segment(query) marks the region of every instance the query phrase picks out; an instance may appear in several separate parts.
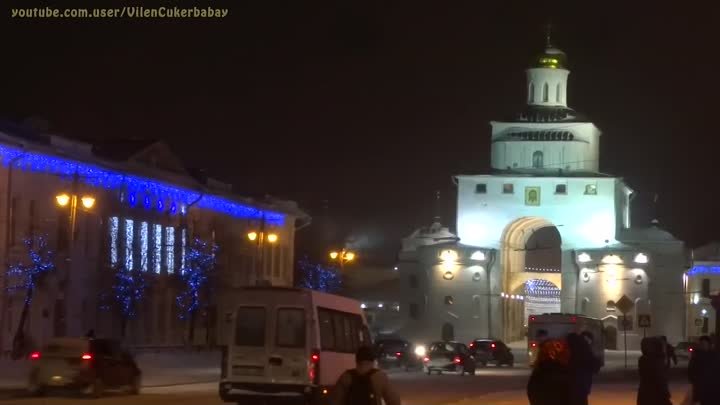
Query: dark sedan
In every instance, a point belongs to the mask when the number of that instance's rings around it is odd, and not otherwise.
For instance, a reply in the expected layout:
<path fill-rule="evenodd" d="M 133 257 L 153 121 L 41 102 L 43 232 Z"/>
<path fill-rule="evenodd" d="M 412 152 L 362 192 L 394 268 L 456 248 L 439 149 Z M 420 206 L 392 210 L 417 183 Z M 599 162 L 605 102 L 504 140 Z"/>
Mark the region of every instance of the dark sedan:
<path fill-rule="evenodd" d="M 424 367 L 425 371 L 428 375 L 434 372 L 441 374 L 444 372 L 457 372 L 461 375 L 467 374 L 474 375 L 476 368 L 476 363 L 474 358 L 465 344 L 454 342 L 436 342 L 431 344 L 424 360 Z"/>
<path fill-rule="evenodd" d="M 511 367 L 514 366 L 514 356 L 509 347 L 503 342 L 499 340 L 489 339 L 477 339 L 470 343 L 469 348 L 476 360 L 476 361 L 484 366 L 488 364 L 493 364 L 497 366 L 507 365 Z"/>

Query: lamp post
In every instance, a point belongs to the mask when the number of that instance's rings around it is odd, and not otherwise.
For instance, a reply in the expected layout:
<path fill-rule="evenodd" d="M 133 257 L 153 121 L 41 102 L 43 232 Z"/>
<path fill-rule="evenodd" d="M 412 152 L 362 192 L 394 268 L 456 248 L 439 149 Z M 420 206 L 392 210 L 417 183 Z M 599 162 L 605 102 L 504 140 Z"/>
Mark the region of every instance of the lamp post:
<path fill-rule="evenodd" d="M 73 194 L 61 193 L 55 196 L 57 205 L 64 208 L 69 206 L 70 212 L 70 232 L 71 250 L 76 237 L 76 228 L 78 205 L 78 198 L 85 209 L 92 209 L 95 204 L 95 197 L 88 195 L 79 196 L 76 192 L 71 193 Z"/>
<path fill-rule="evenodd" d="M 264 254 L 264 247 L 266 242 L 272 245 L 277 244 L 279 237 L 276 233 L 264 231 L 264 222 L 260 231 L 251 231 L 247 233 L 247 238 L 252 242 L 256 242 L 255 260 L 253 265 L 256 278 L 256 284 L 257 284 L 263 271 L 263 267 L 262 261 Z"/>
<path fill-rule="evenodd" d="M 331 251 L 329 254 L 331 260 L 338 261 L 341 272 L 343 271 L 345 263 L 353 261 L 356 257 L 356 254 L 343 248 L 341 251 Z"/>

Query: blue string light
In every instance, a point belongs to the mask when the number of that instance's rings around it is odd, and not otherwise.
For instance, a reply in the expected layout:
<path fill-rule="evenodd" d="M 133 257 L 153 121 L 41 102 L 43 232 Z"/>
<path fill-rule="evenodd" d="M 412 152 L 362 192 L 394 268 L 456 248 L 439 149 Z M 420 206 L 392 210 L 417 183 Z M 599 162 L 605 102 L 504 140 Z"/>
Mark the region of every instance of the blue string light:
<path fill-rule="evenodd" d="M 195 203 L 197 207 L 210 210 L 238 218 L 264 220 L 269 224 L 279 226 L 284 225 L 285 215 L 277 212 L 267 211 L 241 204 L 228 199 L 217 196 L 204 194 L 200 192 L 186 188 L 174 186 L 158 181 L 143 177 L 111 170 L 95 165 L 35 152 L 28 152 L 21 149 L 5 145 L 0 145 L 0 157 L 6 166 L 15 159 L 13 165 L 18 169 L 55 175 L 70 180 L 76 176 L 82 182 L 92 187 L 123 191 L 127 193 L 127 202 L 129 206 L 134 207 L 136 203 L 136 193 L 147 195 L 152 199 L 172 202 L 171 207 L 179 203 L 184 214 L 184 206 Z M 150 204 L 146 204 L 146 208 L 150 208 Z"/>
<path fill-rule="evenodd" d="M 180 271 L 180 278 L 183 288 L 176 298 L 176 303 L 178 307 L 179 311 L 178 317 L 182 320 L 188 320 L 200 308 L 201 302 L 201 293 L 215 267 L 216 254 L 219 248 L 215 245 L 210 245 L 196 237 L 193 242 L 187 249 L 187 255 L 185 259 L 186 266 Z"/>
<path fill-rule="evenodd" d="M 112 293 L 111 302 L 107 303 L 107 296 L 101 300 L 101 310 L 108 310 L 114 305 L 120 314 L 125 319 L 134 319 L 138 314 L 139 307 L 145 296 L 150 283 L 151 279 L 148 273 L 138 269 L 133 270 L 123 265 L 117 265 L 115 269 L 113 284 L 111 288 Z"/>
<path fill-rule="evenodd" d="M 26 292 L 24 303 L 26 306 L 30 305 L 34 291 L 38 282 L 47 274 L 55 270 L 54 259 L 54 254 L 48 247 L 47 241 L 45 236 L 36 236 L 24 238 L 24 244 L 27 250 L 29 262 L 28 264 L 18 263 L 9 267 L 6 273 L 9 280 L 7 291 L 12 292 L 23 290 Z"/>
<path fill-rule="evenodd" d="M 298 286 L 309 289 L 331 293 L 338 291 L 342 285 L 342 276 L 334 267 L 325 267 L 320 264 L 312 263 L 306 255 L 298 261 L 299 276 Z"/>
<path fill-rule="evenodd" d="M 692 276 L 706 274 L 720 274 L 720 266 L 695 266 L 687 272 L 687 276 Z"/>
<path fill-rule="evenodd" d="M 530 279 L 525 284 L 526 295 L 529 297 L 548 298 L 560 298 L 561 292 L 559 288 L 555 286 L 552 282 L 546 280 L 538 279 Z"/>

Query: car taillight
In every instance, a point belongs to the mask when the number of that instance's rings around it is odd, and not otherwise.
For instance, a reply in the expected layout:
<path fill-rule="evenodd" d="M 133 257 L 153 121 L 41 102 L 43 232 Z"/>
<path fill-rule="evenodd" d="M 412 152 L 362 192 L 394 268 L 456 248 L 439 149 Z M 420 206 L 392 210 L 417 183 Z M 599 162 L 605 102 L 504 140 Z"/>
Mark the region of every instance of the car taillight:
<path fill-rule="evenodd" d="M 41 353 L 36 351 L 37 352 L 32 352 L 29 357 L 32 360 L 36 360 L 40 359 L 41 355 Z"/>
<path fill-rule="evenodd" d="M 308 371 L 308 376 L 312 384 L 316 384 L 319 379 L 319 363 L 320 357 L 319 350 L 313 350 L 313 351 L 310 357 L 310 361 Z"/>
<path fill-rule="evenodd" d="M 535 316 L 530 316 L 529 320 L 530 322 L 534 322 L 536 320 Z"/>
<path fill-rule="evenodd" d="M 475 346 L 475 343 L 473 342 L 469 344 L 469 347 L 472 348 Z"/>
<path fill-rule="evenodd" d="M 92 360 L 93 358 L 92 354 L 86 353 L 81 356 L 82 360 Z"/>
<path fill-rule="evenodd" d="M 460 357 L 459 356 L 455 356 L 453 360 L 454 363 L 456 364 L 460 364 L 462 361 Z"/>
<path fill-rule="evenodd" d="M 692 347 L 688 349 L 689 352 L 693 352 L 693 348 Z"/>
<path fill-rule="evenodd" d="M 537 342 L 533 341 L 530 344 L 531 348 L 536 348 L 537 346 Z"/>
<path fill-rule="evenodd" d="M 572 323 L 576 323 L 577 319 L 577 317 L 573 316 L 570 318 L 570 322 Z"/>
<path fill-rule="evenodd" d="M 430 361 L 429 357 L 424 357 L 423 360 L 423 362 L 428 362 Z"/>
<path fill-rule="evenodd" d="M 496 344 L 494 343 L 492 343 L 491 346 L 492 349 L 495 349 L 496 348 Z"/>
<path fill-rule="evenodd" d="M 400 357 L 402 356 L 402 352 L 397 352 L 395 353 L 396 357 Z"/>

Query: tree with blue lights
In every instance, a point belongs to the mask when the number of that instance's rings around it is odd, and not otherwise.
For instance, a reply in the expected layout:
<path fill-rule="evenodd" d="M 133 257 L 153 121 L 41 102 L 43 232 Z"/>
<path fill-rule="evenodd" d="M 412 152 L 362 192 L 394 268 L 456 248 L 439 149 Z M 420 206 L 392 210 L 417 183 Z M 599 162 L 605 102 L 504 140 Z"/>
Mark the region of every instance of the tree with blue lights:
<path fill-rule="evenodd" d="M 300 287 L 324 292 L 333 293 L 339 291 L 342 285 L 342 276 L 335 267 L 326 267 L 320 264 L 311 262 L 307 256 L 303 256 L 298 262 L 298 271 L 299 275 L 297 285 Z"/>
<path fill-rule="evenodd" d="M 123 264 L 118 264 L 113 269 L 113 279 L 109 294 L 107 294 L 103 297 L 105 302 L 101 309 L 108 310 L 115 309 L 120 316 L 121 322 L 121 336 L 125 337 L 128 321 L 136 318 L 140 305 L 144 299 L 151 284 L 151 274 L 140 269 L 130 269 Z"/>
<path fill-rule="evenodd" d="M 29 349 L 27 340 L 24 334 L 25 325 L 36 288 L 41 285 L 47 276 L 56 269 L 53 252 L 49 249 L 46 236 L 40 235 L 38 236 L 31 236 L 24 239 L 24 244 L 27 250 L 28 260 L 11 266 L 6 273 L 8 280 L 8 292 L 24 291 L 25 296 L 22 310 L 17 329 L 13 338 L 12 359 L 18 359 L 24 356 Z"/>
<path fill-rule="evenodd" d="M 188 247 L 185 259 L 185 266 L 180 270 L 179 279 L 181 283 L 181 288 L 179 293 L 176 298 L 176 303 L 179 310 L 179 319 L 189 322 L 188 333 L 188 344 L 192 344 L 194 340 L 195 324 L 197 313 L 209 295 L 207 290 L 209 280 L 213 275 L 215 268 L 216 260 L 216 256 L 218 249 L 217 245 L 208 243 L 196 237 Z"/>

